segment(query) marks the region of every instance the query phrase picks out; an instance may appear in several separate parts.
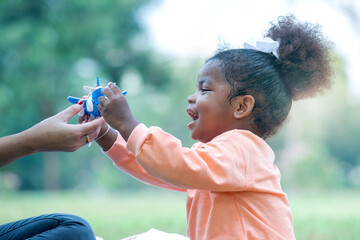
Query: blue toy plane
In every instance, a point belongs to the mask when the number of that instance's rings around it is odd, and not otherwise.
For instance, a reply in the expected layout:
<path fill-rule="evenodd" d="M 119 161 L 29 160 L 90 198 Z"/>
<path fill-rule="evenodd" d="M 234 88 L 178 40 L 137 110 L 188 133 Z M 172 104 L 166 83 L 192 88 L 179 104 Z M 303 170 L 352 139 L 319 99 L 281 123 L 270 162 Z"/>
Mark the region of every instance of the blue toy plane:
<path fill-rule="evenodd" d="M 101 89 L 99 77 L 97 75 L 97 85 L 96 87 L 92 87 L 86 86 L 83 87 L 85 90 L 90 92 L 87 98 L 88 99 L 82 99 L 84 103 L 83 107 L 85 111 L 90 117 L 94 119 L 101 116 L 101 114 L 97 107 L 99 103 L 98 98 L 101 96 L 107 97 L 105 95 L 101 93 Z M 78 98 L 70 96 L 66 99 L 70 102 L 74 104 L 78 103 L 82 98 Z M 121 92 L 125 95 L 126 95 L 127 91 L 126 91 Z"/>

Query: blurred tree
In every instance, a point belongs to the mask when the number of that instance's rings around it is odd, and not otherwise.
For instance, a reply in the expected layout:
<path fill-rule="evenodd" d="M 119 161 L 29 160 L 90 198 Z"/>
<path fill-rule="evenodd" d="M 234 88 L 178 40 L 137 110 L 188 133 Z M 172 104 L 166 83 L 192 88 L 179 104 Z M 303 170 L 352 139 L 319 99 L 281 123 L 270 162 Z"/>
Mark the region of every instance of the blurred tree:
<path fill-rule="evenodd" d="M 93 0 L 71 2 L 63 0 L 6 0 L 0 2 L 0 108 L 2 112 L 0 136 L 11 134 L 25 129 L 68 106 L 65 98 L 69 95 L 81 96 L 86 93 L 81 90 L 83 85 L 93 85 L 98 74 L 104 86 L 108 80 L 115 82 L 128 91 L 127 98 L 134 114 L 140 121 L 150 126 L 157 125 L 181 139 L 186 147 L 193 143 L 185 126 L 190 120 L 185 111 L 187 104 L 186 97 L 194 91 L 197 73 L 205 59 L 172 62 L 166 57 L 153 52 L 150 47 L 139 18 L 139 11 L 149 4 L 150 0 L 97 1 Z M 335 85 L 332 92 L 322 97 L 295 103 L 288 122 L 277 135 L 269 140 L 277 155 L 277 162 L 282 169 L 285 185 L 292 187 L 324 187 L 344 185 L 356 185 L 356 179 L 360 179 L 360 170 L 360 154 L 357 141 L 360 137 L 358 123 L 360 102 L 348 94 L 344 64 L 339 58 L 335 70 L 336 74 Z M 112 189 L 125 188 L 136 188 L 143 185 L 115 168 L 95 144 L 90 148 L 83 148 L 74 153 L 39 153 L 16 162 L 0 170 L 7 181 L 0 180 L 0 185 L 5 182 L 10 186 L 19 186 L 18 182 L 22 183 L 19 189 L 90 188 Z"/>
<path fill-rule="evenodd" d="M 80 96 L 86 94 L 81 90 L 83 85 L 95 85 L 95 75 L 99 75 L 104 86 L 107 81 L 118 82 L 129 69 L 135 69 L 145 84 L 154 85 L 161 89 L 170 81 L 169 72 L 166 64 L 155 64 L 140 22 L 138 14 L 139 10 L 150 2 L 149 0 L 104 1 L 88 0 L 81 0 L 73 2 L 62 0 L 36 0 L 30 1 L 20 0 L 8 1 L 0 1 L 0 69 L 0 102 L 2 114 L 0 136 L 16 133 L 29 127 L 47 117 L 51 116 L 67 106 L 66 97 L 70 95 Z M 22 189 L 36 189 L 44 187 L 48 189 L 58 188 L 62 172 L 58 162 L 60 157 L 64 158 L 61 153 L 45 153 L 27 157 L 28 161 L 15 162 L 6 168 L 18 173 L 22 180 Z M 66 177 L 74 176 L 75 167 L 66 171 Z M 86 154 L 78 156 L 90 156 Z"/>
<path fill-rule="evenodd" d="M 357 142 L 360 137 L 360 128 L 358 122 L 360 115 L 360 100 L 349 94 L 347 78 L 344 71 L 345 67 L 344 63 L 339 57 L 334 64 L 334 71 L 333 86 L 331 91 L 327 91 L 324 95 L 313 99 L 302 100 L 294 103 L 287 122 L 279 134 L 270 139 L 270 144 L 275 149 L 279 166 L 282 170 L 284 186 L 295 188 L 303 187 L 308 188 L 323 188 L 356 187 L 360 185 L 360 182 L 356 183 L 353 179 L 360 179 L 360 176 L 354 176 L 353 170 L 360 166 L 360 149 Z"/>
<path fill-rule="evenodd" d="M 302 148 L 302 152 L 308 152 L 308 154 L 298 156 L 298 161 L 314 161 L 310 172 L 317 172 L 318 176 L 314 178 L 308 177 L 304 167 L 300 167 L 301 163 L 291 164 L 294 171 L 298 171 L 292 176 L 301 175 L 303 180 L 289 180 L 293 185 L 304 186 L 303 182 L 309 182 L 310 178 L 315 182 L 317 178 L 321 182 L 325 175 L 329 175 L 328 172 L 332 170 L 332 181 L 323 181 L 322 184 L 313 184 L 324 187 L 345 186 L 360 187 L 360 149 L 357 143 L 360 136 L 360 128 L 358 122 L 360 115 L 360 99 L 349 92 L 349 83 L 348 77 L 345 72 L 346 63 L 339 58 L 335 63 L 334 73 L 335 71 L 334 85 L 332 91 L 329 95 L 319 99 L 306 101 L 304 108 L 300 107 L 303 103 L 299 103 L 300 111 L 295 109 L 291 115 L 293 122 L 295 117 L 298 125 L 289 123 L 292 127 L 287 126 L 280 136 L 271 141 L 275 145 L 282 144 L 282 148 L 277 148 L 280 152 L 291 148 L 290 145 L 295 143 L 293 138 L 296 134 L 295 141 L 301 142 Z M 355 34 L 360 35 L 360 17 L 358 5 L 356 0 L 350 0 L 346 1 L 338 0 L 324 0 L 335 9 L 342 11 L 343 15 L 348 19 L 350 26 L 352 26 Z M 288 2 L 300 4 L 303 2 L 296 0 L 288 0 Z M 290 179 L 292 173 L 287 172 Z M 283 163 L 287 160 L 282 159 Z"/>

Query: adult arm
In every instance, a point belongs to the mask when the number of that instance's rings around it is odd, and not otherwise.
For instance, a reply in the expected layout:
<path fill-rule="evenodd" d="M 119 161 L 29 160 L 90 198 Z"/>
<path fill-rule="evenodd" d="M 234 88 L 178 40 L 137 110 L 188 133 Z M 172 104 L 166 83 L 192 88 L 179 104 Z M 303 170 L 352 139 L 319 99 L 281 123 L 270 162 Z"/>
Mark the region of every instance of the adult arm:
<path fill-rule="evenodd" d="M 30 128 L 22 132 L 12 135 L 0 138 L 0 167 L 4 166 L 22 157 L 43 151 L 62 151 L 71 152 L 76 150 L 87 143 L 87 135 L 90 141 L 94 140 L 98 135 L 100 130 L 104 123 L 104 118 L 99 118 L 93 121 L 83 124 L 68 124 L 69 120 L 82 109 L 82 105 L 76 104 L 71 106 L 59 113 L 51 117 L 46 119 Z"/>

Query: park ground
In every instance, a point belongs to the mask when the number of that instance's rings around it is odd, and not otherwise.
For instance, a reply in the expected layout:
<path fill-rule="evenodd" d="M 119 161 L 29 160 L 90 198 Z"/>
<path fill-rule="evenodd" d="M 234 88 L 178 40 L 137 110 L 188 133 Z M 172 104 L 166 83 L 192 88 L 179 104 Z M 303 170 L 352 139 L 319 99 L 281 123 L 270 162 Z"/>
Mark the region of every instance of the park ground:
<path fill-rule="evenodd" d="M 100 236 L 106 240 L 119 240 L 124 237 L 147 231 L 152 228 L 186 235 L 186 219 L 185 206 L 186 198 L 185 194 L 170 191 L 150 190 L 135 192 L 116 192 L 112 193 L 96 192 L 83 193 L 75 192 L 39 192 L 1 193 L 0 224 L 28 217 L 46 213 L 61 212 L 76 214 L 86 219 L 92 226 L 96 235 Z M 360 233 L 360 191 L 325 191 L 321 190 L 308 192 L 289 192 L 288 196 L 293 216 L 295 233 L 298 240 L 346 240 L 359 239 Z"/>

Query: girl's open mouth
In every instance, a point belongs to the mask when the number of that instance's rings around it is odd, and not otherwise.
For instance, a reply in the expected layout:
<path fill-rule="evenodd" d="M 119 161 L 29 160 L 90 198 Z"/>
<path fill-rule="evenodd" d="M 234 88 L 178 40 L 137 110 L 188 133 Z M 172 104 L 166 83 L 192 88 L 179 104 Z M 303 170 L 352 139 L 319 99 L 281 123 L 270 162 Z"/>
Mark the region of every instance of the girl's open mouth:
<path fill-rule="evenodd" d="M 188 109 L 187 108 L 187 112 L 189 115 L 193 120 L 194 121 L 195 121 L 199 118 L 197 113 L 195 111 Z"/>

